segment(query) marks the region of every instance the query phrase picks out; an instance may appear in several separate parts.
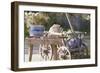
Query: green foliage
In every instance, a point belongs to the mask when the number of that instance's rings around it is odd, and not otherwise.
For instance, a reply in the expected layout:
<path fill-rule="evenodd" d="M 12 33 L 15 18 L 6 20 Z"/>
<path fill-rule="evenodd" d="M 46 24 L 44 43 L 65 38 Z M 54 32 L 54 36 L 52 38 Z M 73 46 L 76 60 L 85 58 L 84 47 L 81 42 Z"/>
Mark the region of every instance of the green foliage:
<path fill-rule="evenodd" d="M 46 23 L 48 19 L 49 19 L 47 15 L 45 15 L 45 13 L 40 12 L 42 13 L 37 13 L 33 15 L 33 20 L 35 24 L 39 24 L 40 26 L 40 24 L 44 25 L 44 23 Z"/>
<path fill-rule="evenodd" d="M 29 33 L 28 30 L 29 30 L 26 25 L 25 23 L 24 28 L 24 35 L 25 39 L 27 37 L 29 37 Z"/>
<path fill-rule="evenodd" d="M 50 12 L 30 12 L 34 14 L 31 14 L 31 16 L 28 16 L 30 17 L 25 20 L 30 19 L 27 21 L 31 21 L 35 24 L 32 25 L 37 24 L 37 25 L 40 24 L 45 26 L 45 30 L 48 31 L 52 25 L 56 23 L 59 24 L 60 24 L 64 31 L 66 31 L 71 28 L 69 26 L 68 20 L 65 15 L 65 13 Z M 88 14 L 80 14 L 72 13 L 68 13 L 70 20 L 73 20 L 74 18 L 74 21 L 71 21 L 73 27 L 76 32 L 77 30 L 78 28 L 78 32 L 79 31 L 90 33 L 90 15 Z M 28 33 L 29 27 L 27 27 L 27 23 L 25 23 L 24 30 L 25 34 L 24 32 L 25 37 L 28 37 L 29 35 L 29 31 Z M 79 17 L 77 20 L 77 15 Z M 34 15 L 35 13 L 35 17 Z M 76 23 L 78 24 L 75 24 Z"/>

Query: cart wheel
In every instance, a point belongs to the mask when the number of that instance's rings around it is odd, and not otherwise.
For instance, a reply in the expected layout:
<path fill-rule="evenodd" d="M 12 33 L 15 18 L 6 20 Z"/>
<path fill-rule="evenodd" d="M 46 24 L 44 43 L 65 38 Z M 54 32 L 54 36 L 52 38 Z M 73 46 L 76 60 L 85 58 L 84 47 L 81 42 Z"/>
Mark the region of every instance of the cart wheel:
<path fill-rule="evenodd" d="M 57 46 L 58 50 L 57 52 L 60 60 L 66 60 L 67 58 L 67 60 L 70 59 L 71 59 L 71 54 L 69 50 L 66 46 L 60 46 L 62 47 L 58 47 Z"/>
<path fill-rule="evenodd" d="M 41 57 L 45 60 L 52 60 L 53 55 L 52 54 L 52 50 L 51 45 L 45 45 L 47 46 L 41 45 L 40 46 L 40 51 Z"/>

